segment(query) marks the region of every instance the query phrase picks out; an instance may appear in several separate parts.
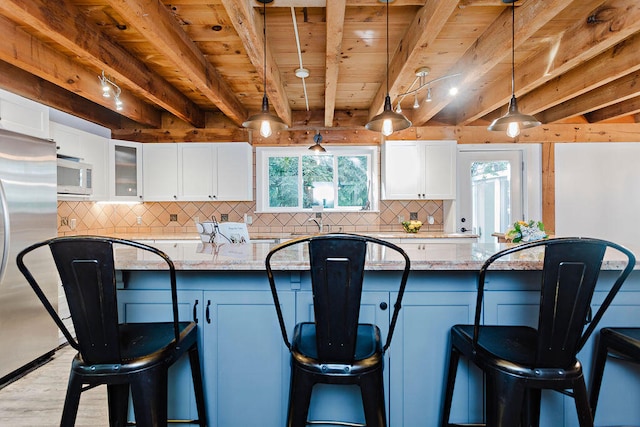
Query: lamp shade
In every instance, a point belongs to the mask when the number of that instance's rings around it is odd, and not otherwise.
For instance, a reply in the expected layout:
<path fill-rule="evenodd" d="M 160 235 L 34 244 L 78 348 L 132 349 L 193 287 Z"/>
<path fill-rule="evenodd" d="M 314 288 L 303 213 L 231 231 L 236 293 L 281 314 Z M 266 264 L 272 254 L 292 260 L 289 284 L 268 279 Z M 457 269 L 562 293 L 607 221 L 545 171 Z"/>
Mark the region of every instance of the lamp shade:
<path fill-rule="evenodd" d="M 521 129 L 532 128 L 541 125 L 541 122 L 534 117 L 530 115 L 523 114 L 518 111 L 516 96 L 513 94 L 509 104 L 509 108 L 507 114 L 499 118 L 494 120 L 488 128 L 491 131 L 506 131 L 508 136 L 515 137 L 519 135 Z"/>
<path fill-rule="evenodd" d="M 288 128 L 288 127 L 278 116 L 274 115 L 269 112 L 268 98 L 267 99 L 266 94 L 263 98 L 262 109 L 260 113 L 250 116 L 242 125 L 243 127 L 260 131 L 261 136 L 265 138 L 269 137 L 274 130 L 280 130 Z"/>
<path fill-rule="evenodd" d="M 371 121 L 366 124 L 366 129 L 373 131 L 379 132 L 388 137 L 391 133 L 409 128 L 413 124 L 404 115 L 394 112 L 391 105 L 390 95 L 386 94 L 383 112 L 375 116 Z"/>
<path fill-rule="evenodd" d="M 312 151 L 318 153 L 326 152 L 326 150 L 321 144 L 322 140 L 322 136 L 320 133 L 316 133 L 313 138 L 315 143 L 311 146 L 308 149 Z"/>

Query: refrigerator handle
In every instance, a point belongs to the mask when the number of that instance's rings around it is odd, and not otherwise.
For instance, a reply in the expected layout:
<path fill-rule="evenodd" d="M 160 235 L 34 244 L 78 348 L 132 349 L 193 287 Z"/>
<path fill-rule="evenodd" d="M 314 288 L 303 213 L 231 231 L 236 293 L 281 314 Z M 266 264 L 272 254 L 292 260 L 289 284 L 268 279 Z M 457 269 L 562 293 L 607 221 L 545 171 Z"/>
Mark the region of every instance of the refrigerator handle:
<path fill-rule="evenodd" d="M 2 258 L 0 262 L 0 283 L 2 283 L 6 272 L 10 250 L 10 221 L 9 212 L 6 194 L 4 187 L 4 181 L 0 178 L 0 202 L 2 209 L 3 224 L 4 232 L 4 236 Z"/>

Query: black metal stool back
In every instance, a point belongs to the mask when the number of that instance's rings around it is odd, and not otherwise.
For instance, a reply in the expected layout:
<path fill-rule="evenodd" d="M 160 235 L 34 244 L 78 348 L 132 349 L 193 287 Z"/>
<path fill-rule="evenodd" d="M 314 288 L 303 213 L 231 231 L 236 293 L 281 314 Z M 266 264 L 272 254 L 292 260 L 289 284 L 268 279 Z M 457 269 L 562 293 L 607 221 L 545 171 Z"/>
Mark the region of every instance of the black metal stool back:
<path fill-rule="evenodd" d="M 287 426 L 300 427 L 307 425 L 307 418 L 312 389 L 315 383 L 342 384 L 355 384 L 361 388 L 366 425 L 372 427 L 386 426 L 383 374 L 383 356 L 390 344 L 401 303 L 410 268 L 410 261 L 402 249 L 388 242 L 369 237 L 347 234 L 331 234 L 306 237 L 284 243 L 272 249 L 266 259 L 267 272 L 284 341 L 291 353 L 292 369 Z M 402 276 L 399 282 L 398 293 L 384 346 L 377 325 L 358 323 L 368 245 L 382 245 L 400 254 Z M 291 343 L 281 311 L 272 266 L 272 257 L 283 249 L 306 242 L 308 247 L 315 322 L 303 322 L 295 325 Z M 341 421 L 340 425 L 359 425 Z"/>
<path fill-rule="evenodd" d="M 593 422 L 588 402 L 582 368 L 576 356 L 594 330 L 606 310 L 635 265 L 635 257 L 629 250 L 614 243 L 598 239 L 578 238 L 558 238 L 529 243 L 504 249 L 490 257 L 483 265 L 479 273 L 475 320 L 473 325 L 454 325 L 451 330 L 451 346 L 448 375 L 445 393 L 442 426 L 449 426 L 449 417 L 458 362 L 461 355 L 469 359 L 485 373 L 487 387 L 486 406 L 486 426 L 509 427 L 518 425 L 539 426 L 540 389 L 556 390 L 573 396 L 581 426 L 592 426 Z M 537 328 L 508 325 L 481 325 L 484 288 L 488 270 L 496 262 L 504 257 L 538 248 L 544 248 L 539 315 Z M 622 253 L 624 265 L 597 312 L 591 317 L 591 303 L 607 247 Z"/>
<path fill-rule="evenodd" d="M 170 258 L 160 250 L 147 245 L 127 240 L 88 236 L 60 237 L 37 243 L 21 251 L 17 257 L 18 267 L 72 347 L 80 352 L 73 360 L 61 426 L 74 426 L 81 392 L 98 385 L 106 384 L 108 389 L 110 426 L 126 426 L 129 389 L 131 387 L 136 423 L 140 426 L 165 426 L 167 422 L 167 369 L 185 353 L 189 353 L 199 419 L 181 421 L 206 426 L 203 389 L 197 339 L 197 330 L 194 322 L 178 322 L 178 311 L 175 267 Z M 166 262 L 172 299 L 171 322 L 119 324 L 114 249 L 115 244 L 127 246 L 153 253 Z M 69 307 L 75 332 L 75 337 L 67 328 L 27 267 L 29 253 L 45 246 L 49 247 L 56 265 Z"/>

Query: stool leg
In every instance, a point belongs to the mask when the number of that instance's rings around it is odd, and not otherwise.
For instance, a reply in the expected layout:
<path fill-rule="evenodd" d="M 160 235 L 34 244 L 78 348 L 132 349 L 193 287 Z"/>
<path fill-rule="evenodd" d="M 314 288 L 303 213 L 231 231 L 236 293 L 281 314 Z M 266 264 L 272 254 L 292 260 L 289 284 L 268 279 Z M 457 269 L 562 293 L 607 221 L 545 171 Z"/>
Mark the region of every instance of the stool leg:
<path fill-rule="evenodd" d="M 108 395 L 108 401 L 109 421 L 111 427 L 125 427 L 127 424 L 127 420 L 129 397 L 129 384 L 112 384 L 107 385 Z"/>
<path fill-rule="evenodd" d="M 487 374 L 486 385 L 487 392 L 486 395 L 486 425 L 494 427 L 509 427 L 518 426 L 521 419 L 521 412 L 523 407 L 525 391 L 524 383 L 513 376 L 495 372 L 490 373 L 492 374 Z"/>
<path fill-rule="evenodd" d="M 287 425 L 289 427 L 305 427 L 307 423 L 308 412 L 313 388 L 315 382 L 312 378 L 312 376 L 305 373 L 292 364 L 291 380 L 289 398 L 289 403 Z"/>
<path fill-rule="evenodd" d="M 451 348 L 449 357 L 447 378 L 442 415 L 441 427 L 445 427 L 449 426 L 449 420 L 452 402 L 453 393 L 460 355 L 459 351 L 452 345 Z"/>
<path fill-rule="evenodd" d="M 364 375 L 360 380 L 360 384 L 366 423 L 367 427 L 387 427 L 384 394 L 384 384 L 381 370 Z"/>
<path fill-rule="evenodd" d="M 60 426 L 63 427 L 74 427 L 77 414 L 82 388 L 82 380 L 72 371 L 70 374 L 64 405 Z"/>
<path fill-rule="evenodd" d="M 137 374 L 131 381 L 131 390 L 137 427 L 163 427 L 167 425 L 167 406 L 168 394 L 167 389 L 168 385 L 167 372 L 167 367 L 163 365 Z"/>
<path fill-rule="evenodd" d="M 540 423 L 541 394 L 541 389 L 534 389 L 530 388 L 530 389 L 525 390 L 525 396 L 522 415 L 522 427 L 539 427 Z"/>
<path fill-rule="evenodd" d="M 189 350 L 189 356 L 191 369 L 195 395 L 196 404 L 197 408 L 199 425 L 202 427 L 206 427 L 207 423 L 206 410 L 205 406 L 203 382 L 200 364 L 200 360 L 198 347 L 196 342 Z"/>
<path fill-rule="evenodd" d="M 593 427 L 593 419 L 591 409 L 589 403 L 589 399 L 584 378 L 581 378 L 575 382 L 573 387 L 574 395 L 574 399 L 580 427 Z"/>
<path fill-rule="evenodd" d="M 596 408 L 599 396 L 606 361 L 608 354 L 608 347 L 606 338 L 600 334 L 597 353 L 593 366 L 591 388 L 589 401 L 592 415 L 595 419 Z"/>

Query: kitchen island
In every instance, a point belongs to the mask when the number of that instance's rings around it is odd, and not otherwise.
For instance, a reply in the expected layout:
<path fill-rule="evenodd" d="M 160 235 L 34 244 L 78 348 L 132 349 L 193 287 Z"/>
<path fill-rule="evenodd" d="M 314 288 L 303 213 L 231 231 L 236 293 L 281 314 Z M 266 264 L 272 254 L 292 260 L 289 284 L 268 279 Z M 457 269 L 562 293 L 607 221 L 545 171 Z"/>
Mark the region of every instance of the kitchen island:
<path fill-rule="evenodd" d="M 263 243 L 214 245 L 191 241 L 154 242 L 154 246 L 166 252 L 176 263 L 181 317 L 198 321 L 210 425 L 222 427 L 249 426 L 281 427 L 285 425 L 289 375 L 289 355 L 282 341 L 264 267 L 264 260 L 273 243 Z M 456 323 L 472 323 L 475 307 L 477 272 L 484 260 L 504 246 L 500 244 L 454 243 L 401 243 L 413 264 L 392 344 L 386 356 L 385 381 L 390 426 L 436 426 L 439 418 L 450 327 Z M 501 262 L 489 278 L 482 317 L 486 323 L 532 322 L 537 313 L 539 271 L 542 254 L 535 253 L 525 258 L 517 257 Z M 133 249 L 123 248 L 115 253 L 120 276 L 119 302 L 123 321 L 163 319 L 170 300 L 163 263 Z M 400 259 L 381 248 L 369 252 L 360 321 L 379 324 L 385 336 L 400 273 Z M 296 322 L 308 320 L 312 317 L 312 297 L 306 252 L 289 247 L 280 259 L 273 259 L 285 321 L 291 331 Z M 596 424 L 629 424 L 640 419 L 640 408 L 632 402 L 640 395 L 640 370 L 615 362 L 607 365 Z M 312 418 L 362 420 L 358 390 L 321 385 L 315 389 L 310 414 Z M 482 418 L 482 377 L 476 369 L 461 364 L 454 397 L 452 422 L 476 422 Z M 640 271 L 634 271 L 600 325 L 623 325 L 640 326 Z M 542 426 L 578 426 L 572 399 L 556 393 L 543 394 Z M 173 373 L 171 417 L 188 418 L 196 413 L 193 397 L 182 390 L 191 390 L 188 369 L 179 363 Z M 624 265 L 615 255 L 606 256 L 604 279 Z M 593 338 L 582 351 L 581 358 L 589 377 L 593 347 Z M 593 304 L 597 305 L 604 295 L 597 291 Z"/>

